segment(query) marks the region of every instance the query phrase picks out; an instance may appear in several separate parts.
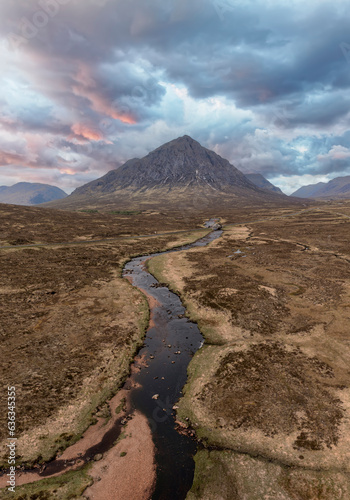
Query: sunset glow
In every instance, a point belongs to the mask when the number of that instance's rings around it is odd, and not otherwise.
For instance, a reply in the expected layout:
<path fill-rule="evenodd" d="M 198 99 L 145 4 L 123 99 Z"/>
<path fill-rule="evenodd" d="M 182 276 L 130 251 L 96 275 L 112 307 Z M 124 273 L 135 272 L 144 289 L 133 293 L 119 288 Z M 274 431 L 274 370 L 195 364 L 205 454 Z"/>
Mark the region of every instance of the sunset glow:
<path fill-rule="evenodd" d="M 295 179 L 307 175 L 331 178 L 350 173 L 349 97 L 350 75 L 347 53 L 348 26 L 341 1 L 312 1 L 302 8 L 300 2 L 280 3 L 258 1 L 254 2 L 204 0 L 200 2 L 152 2 L 137 0 L 130 3 L 117 0 L 53 2 L 59 6 L 48 16 L 44 26 L 38 28 L 33 21 L 39 16 L 37 0 L 22 2 L 3 0 L 0 7 L 0 28 L 2 87 L 0 107 L 0 186 L 27 179 L 32 168 L 38 168 L 43 182 L 57 184 L 68 191 L 117 167 L 132 157 L 141 157 L 168 140 L 187 134 L 227 158 L 243 172 L 259 172 L 268 178 L 282 179 L 281 184 L 291 193 L 296 185 Z M 59 168 L 67 154 L 74 176 Z"/>

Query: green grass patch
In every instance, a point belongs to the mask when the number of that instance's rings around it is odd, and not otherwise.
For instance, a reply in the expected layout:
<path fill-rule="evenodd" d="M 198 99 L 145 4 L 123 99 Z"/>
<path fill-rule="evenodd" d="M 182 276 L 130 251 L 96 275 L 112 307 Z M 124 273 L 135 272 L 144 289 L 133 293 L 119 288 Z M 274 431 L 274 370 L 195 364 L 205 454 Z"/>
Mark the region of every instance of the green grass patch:
<path fill-rule="evenodd" d="M 227 489 L 228 477 L 227 472 L 218 458 L 221 454 L 217 453 L 216 460 L 213 460 L 209 451 L 205 450 L 201 450 L 194 456 L 195 464 L 195 473 L 192 487 L 186 498 L 187 500 L 191 500 L 207 498 L 214 499 L 219 490 L 221 494 Z M 223 494 L 221 498 L 229 498 Z M 231 493 L 235 490 L 234 486 Z"/>
<path fill-rule="evenodd" d="M 212 344 L 222 345 L 223 343 L 221 336 L 216 331 L 215 326 L 212 326 L 207 319 L 203 319 L 200 312 L 198 310 L 198 306 L 195 301 L 185 294 L 182 290 L 178 289 L 174 282 L 166 275 L 165 270 L 168 254 L 157 256 L 147 261 L 146 265 L 149 272 L 161 283 L 165 283 L 172 292 L 180 296 L 182 302 L 186 310 L 186 316 L 192 321 L 197 323 L 200 330 L 206 341 Z"/>
<path fill-rule="evenodd" d="M 161 283 L 165 283 L 169 285 L 172 289 L 176 289 L 174 283 L 170 283 L 170 282 L 169 278 L 165 275 L 164 270 L 166 262 L 168 255 L 164 254 L 166 255 L 162 255 L 155 257 L 154 257 L 148 261 L 147 260 L 146 266 L 148 271 Z"/>
<path fill-rule="evenodd" d="M 126 405 L 125 407 L 126 400 L 125 396 L 124 399 L 123 397 L 120 403 L 115 410 L 115 412 L 117 415 L 123 411 L 125 411 Z"/>
<path fill-rule="evenodd" d="M 138 215 L 142 213 L 142 211 L 136 211 L 138 210 L 133 211 L 129 210 L 115 210 L 107 212 L 108 214 L 119 215 Z"/>
<path fill-rule="evenodd" d="M 292 283 L 286 283 L 287 285 L 292 286 L 298 289 L 294 291 L 289 293 L 289 295 L 294 296 L 296 296 L 304 294 L 306 290 L 306 288 L 302 286 Z"/>
<path fill-rule="evenodd" d="M 128 435 L 125 431 L 122 431 L 116 440 L 113 445 L 115 446 L 117 444 L 124 439 L 125 439 L 129 436 Z"/>
<path fill-rule="evenodd" d="M 348 473 L 337 471 L 317 471 L 295 467 L 289 467 L 262 459 L 252 457 L 231 451 L 216 451 L 200 450 L 195 456 L 195 473 L 192 487 L 185 500 L 195 500 L 199 499 L 216 500 L 220 491 L 220 499 L 226 500 L 237 499 L 245 499 L 254 500 L 282 498 L 286 500 L 340 500 L 349 498 L 350 477 Z"/>
<path fill-rule="evenodd" d="M 82 495 L 86 488 L 92 484 L 92 479 L 89 475 L 88 472 L 91 465 L 90 464 L 77 471 L 70 471 L 58 477 L 51 478 L 42 480 L 15 488 L 15 493 L 7 490 L 0 490 L 0 498 L 3 500 L 68 500 L 81 499 Z"/>

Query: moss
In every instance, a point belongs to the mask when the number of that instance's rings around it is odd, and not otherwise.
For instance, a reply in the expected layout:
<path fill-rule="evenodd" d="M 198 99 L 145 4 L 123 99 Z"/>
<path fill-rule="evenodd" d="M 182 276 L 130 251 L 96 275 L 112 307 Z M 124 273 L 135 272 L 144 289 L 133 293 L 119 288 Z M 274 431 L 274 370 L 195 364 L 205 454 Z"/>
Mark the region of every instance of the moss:
<path fill-rule="evenodd" d="M 141 211 L 133 210 L 135 211 L 129 210 L 112 210 L 107 212 L 108 214 L 121 215 L 138 215 L 142 213 Z"/>
<path fill-rule="evenodd" d="M 186 310 L 186 316 L 192 321 L 198 324 L 198 327 L 208 343 L 213 344 L 222 344 L 222 339 L 215 327 L 215 320 L 211 325 L 209 318 L 202 318 L 202 311 L 198 311 L 198 304 L 191 297 L 178 287 L 174 281 L 170 279 L 166 272 L 166 268 L 169 254 L 164 254 L 166 255 L 157 256 L 147 261 L 147 269 L 160 283 L 164 283 L 171 291 L 179 296 Z M 180 269 L 178 273 L 182 273 Z"/>
<path fill-rule="evenodd" d="M 86 488 L 92 484 L 92 479 L 88 474 L 91 464 L 78 471 L 70 471 L 58 477 L 48 479 L 44 479 L 37 482 L 21 486 L 17 486 L 14 493 L 7 490 L 0 490 L 1 498 L 3 500 L 70 500 L 81 499 L 82 495 Z"/>
<path fill-rule="evenodd" d="M 223 500 L 268 500 L 277 498 L 283 500 L 344 500 L 350 497 L 350 477 L 348 473 L 306 470 L 296 467 L 287 467 L 261 459 L 229 451 L 218 451 L 200 450 L 195 457 L 195 473 L 192 487 L 185 500 L 215 500 L 219 498 Z"/>
<path fill-rule="evenodd" d="M 169 284 L 168 282 L 169 280 L 165 274 L 164 271 L 165 264 L 168 257 L 168 255 L 162 255 L 154 257 L 153 258 L 147 261 L 146 265 L 147 269 L 160 283 L 164 283 Z"/>
<path fill-rule="evenodd" d="M 220 457 L 225 457 L 225 452 L 213 453 L 207 450 L 202 450 L 195 455 L 195 473 L 192 487 L 185 500 L 205 499 L 209 500 L 217 498 L 218 491 L 220 494 L 220 499 L 225 500 L 238 500 L 236 485 L 228 473 L 224 464 Z"/>
<path fill-rule="evenodd" d="M 116 440 L 116 444 L 117 443 L 128 437 L 128 434 L 124 431 L 122 431 L 118 437 L 118 439 Z"/>
<path fill-rule="evenodd" d="M 123 398 L 122 399 L 120 403 L 115 410 L 115 412 L 117 415 L 123 411 L 125 411 L 126 398 L 125 397 Z"/>

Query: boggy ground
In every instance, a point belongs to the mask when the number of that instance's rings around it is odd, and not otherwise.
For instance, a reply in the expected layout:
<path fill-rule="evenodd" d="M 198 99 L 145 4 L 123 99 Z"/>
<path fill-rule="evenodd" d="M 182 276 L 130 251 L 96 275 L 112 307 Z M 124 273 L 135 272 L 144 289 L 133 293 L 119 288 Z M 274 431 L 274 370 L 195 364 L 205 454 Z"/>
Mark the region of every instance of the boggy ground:
<path fill-rule="evenodd" d="M 109 208 L 101 209 L 77 209 L 73 211 L 58 210 L 39 207 L 28 207 L 0 204 L 0 246 L 42 243 L 57 243 L 74 241 L 81 242 L 137 235 L 149 234 L 161 232 L 191 229 L 202 226 L 203 217 L 200 213 L 191 218 L 181 211 L 163 213 L 153 210 L 125 210 Z"/>
<path fill-rule="evenodd" d="M 83 208 L 75 207 L 74 211 L 60 210 L 44 207 L 28 207 L 4 204 L 0 204 L 0 246 L 49 243 L 76 242 L 87 244 L 91 241 L 97 240 L 129 237 L 135 235 L 147 235 L 159 233 L 201 228 L 204 220 L 213 217 L 219 213 L 229 222 L 245 221 L 266 216 L 271 213 L 271 207 L 250 206 L 249 210 L 243 207 L 233 209 L 221 208 L 217 212 L 203 199 L 194 198 L 193 203 L 188 206 L 180 206 L 176 209 L 160 211 L 152 209 L 144 210 L 133 207 L 129 209 L 101 204 L 98 208 Z M 294 203 L 280 210 L 284 213 L 290 213 L 299 209 Z"/>
<path fill-rule="evenodd" d="M 195 240 L 204 235 L 207 231 L 169 235 L 149 238 L 123 240 L 98 244 L 93 242 L 81 245 L 23 248 L 18 245 L 30 240 L 54 243 L 68 241 L 76 227 L 76 234 L 89 235 L 91 225 L 99 226 L 94 214 L 83 214 L 87 219 L 85 226 L 80 214 L 71 213 L 11 206 L 2 206 L 0 212 L 3 218 L 11 221 L 11 231 L 11 237 L 3 236 L 2 242 L 9 244 L 13 238 L 14 248 L 0 251 L 0 293 L 0 341 L 1 349 L 0 378 L 2 387 L 16 386 L 16 413 L 17 465 L 38 465 L 50 459 L 78 440 L 87 427 L 99 417 L 110 418 L 109 407 L 105 402 L 116 393 L 129 372 L 130 363 L 142 340 L 149 317 L 146 298 L 121 277 L 122 266 L 131 256 L 158 251 Z M 49 486 L 33 486 L 28 491 L 35 491 L 39 498 L 75 498 L 89 482 L 85 469 L 74 476 L 68 489 L 60 479 L 48 480 Z M 6 466 L 7 454 L 5 446 L 7 435 L 7 390 L 2 390 L 0 398 L 1 409 L 0 418 L 1 464 Z M 145 233 L 147 228 L 137 218 L 133 229 L 133 214 L 129 218 L 129 230 Z M 40 223 L 35 234 L 34 218 Z M 25 488 L 18 498 L 27 498 Z M 58 232 L 50 231 L 52 224 Z M 155 228 L 165 229 L 160 223 Z"/>
<path fill-rule="evenodd" d="M 205 448 L 197 454 L 195 481 L 188 498 L 247 500 L 278 498 L 282 500 L 334 500 L 350 498 L 350 355 L 348 333 L 350 302 L 350 221 L 347 216 L 347 205 L 328 205 L 291 217 L 249 223 L 243 226 L 227 226 L 222 238 L 207 247 L 154 258 L 149 263 L 150 271 L 181 295 L 191 318 L 196 319 L 206 338 L 206 345 L 195 356 L 189 367 L 189 380 L 179 404 L 178 417 L 185 426 L 187 418 L 196 431 Z"/>

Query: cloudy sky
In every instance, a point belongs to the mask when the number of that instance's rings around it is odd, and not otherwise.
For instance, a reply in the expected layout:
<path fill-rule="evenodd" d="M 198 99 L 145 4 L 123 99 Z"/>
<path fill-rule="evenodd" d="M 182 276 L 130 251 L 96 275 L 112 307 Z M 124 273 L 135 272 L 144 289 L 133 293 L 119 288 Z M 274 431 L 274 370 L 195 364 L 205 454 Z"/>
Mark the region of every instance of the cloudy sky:
<path fill-rule="evenodd" d="M 243 172 L 260 172 L 289 194 L 302 185 L 350 174 L 350 35 L 348 17 L 349 3 L 343 0 L 252 0 L 0 0 L 0 72 L 0 185 L 11 185 L 18 181 L 43 182 L 57 185 L 68 192 L 118 166 L 130 158 L 141 157 L 170 139 L 187 134 L 228 159 Z"/>

